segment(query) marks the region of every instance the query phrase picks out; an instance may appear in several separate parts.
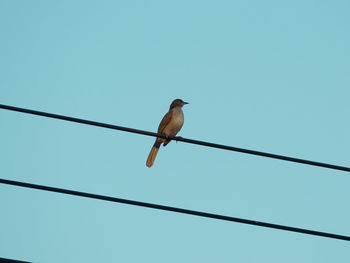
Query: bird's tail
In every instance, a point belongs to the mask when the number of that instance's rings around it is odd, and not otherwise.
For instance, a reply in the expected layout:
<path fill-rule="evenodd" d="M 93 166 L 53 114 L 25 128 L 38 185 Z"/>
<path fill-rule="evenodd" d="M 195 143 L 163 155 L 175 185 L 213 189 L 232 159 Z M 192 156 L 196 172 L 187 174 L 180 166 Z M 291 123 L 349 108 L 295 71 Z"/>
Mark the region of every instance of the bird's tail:
<path fill-rule="evenodd" d="M 153 164 L 158 152 L 160 146 L 162 142 L 157 138 L 157 139 L 152 148 L 148 156 L 146 164 L 147 167 L 151 167 Z"/>

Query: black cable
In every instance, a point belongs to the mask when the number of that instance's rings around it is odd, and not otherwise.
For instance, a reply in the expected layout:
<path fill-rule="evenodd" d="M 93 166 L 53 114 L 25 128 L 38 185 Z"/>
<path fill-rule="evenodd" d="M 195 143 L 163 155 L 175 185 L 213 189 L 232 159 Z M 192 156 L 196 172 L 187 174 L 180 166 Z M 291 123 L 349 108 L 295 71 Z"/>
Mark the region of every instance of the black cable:
<path fill-rule="evenodd" d="M 0 258 L 0 263 L 29 263 L 31 262 L 16 260 L 4 258 Z"/>
<path fill-rule="evenodd" d="M 274 224 L 239 218 L 215 214 L 185 209 L 155 204 L 131 200 L 124 199 L 108 196 L 99 195 L 71 190 L 28 183 L 22 182 L 3 179 L 0 178 L 0 183 L 5 184 L 18 186 L 22 187 L 42 190 L 46 191 L 72 195 L 89 198 L 102 200 L 120 203 L 137 206 L 180 213 L 209 218 L 228 221 L 252 225 L 294 232 L 317 236 L 325 237 L 335 239 L 350 241 L 350 236 L 347 236 L 335 234 L 316 231 L 305 229 Z"/>
<path fill-rule="evenodd" d="M 350 168 L 342 166 L 319 162 L 302 159 L 280 155 L 263 152 L 235 147 L 196 140 L 179 137 L 167 137 L 173 140 L 178 141 L 210 147 L 222 149 L 232 151 L 255 155 L 276 159 L 293 162 L 316 166 L 326 168 L 350 172 Z M 8 110 L 31 114 L 52 118 L 84 124 L 106 128 L 125 131 L 128 132 L 146 135 L 156 137 L 166 138 L 166 136 L 155 133 L 142 130 L 135 129 L 114 125 L 93 121 L 49 113 L 33 110 L 21 108 L 0 104 L 0 108 Z"/>

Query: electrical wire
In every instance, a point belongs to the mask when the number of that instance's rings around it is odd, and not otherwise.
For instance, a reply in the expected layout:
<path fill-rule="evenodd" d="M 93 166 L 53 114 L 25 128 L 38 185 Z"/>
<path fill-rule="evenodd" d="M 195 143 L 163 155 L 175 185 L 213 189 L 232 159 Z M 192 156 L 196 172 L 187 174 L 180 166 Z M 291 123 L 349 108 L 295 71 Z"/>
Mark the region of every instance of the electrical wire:
<path fill-rule="evenodd" d="M 93 121 L 82 119 L 61 115 L 44 112 L 16 107 L 2 104 L 0 104 L 0 108 L 8 110 L 13 111 L 36 115 L 78 123 L 95 126 L 139 134 L 156 137 L 164 138 L 194 144 L 215 148 L 238 152 L 248 154 L 260 156 L 292 162 L 315 166 L 337 170 L 345 171 L 350 173 L 350 167 L 336 165 L 320 162 L 297 158 L 280 155 L 258 151 L 235 147 L 213 143 L 185 138 L 177 136 L 176 137 L 166 136 L 152 132 L 120 126 L 114 125 Z"/>
<path fill-rule="evenodd" d="M 0 258 L 0 263 L 29 263 L 31 262 L 16 260 L 4 258 Z"/>
<path fill-rule="evenodd" d="M 329 233 L 311 230 L 293 227 L 275 224 L 257 221 L 222 215 L 186 209 L 156 204 L 137 201 L 107 196 L 65 189 L 35 184 L 4 179 L 0 179 L 0 183 L 10 185 L 53 192 L 70 195 L 78 196 L 88 198 L 96 199 L 113 202 L 136 206 L 149 208 L 168 211 L 202 217 L 239 223 L 251 225 L 282 230 L 317 236 L 348 241 L 350 241 L 350 236 L 347 236 Z"/>

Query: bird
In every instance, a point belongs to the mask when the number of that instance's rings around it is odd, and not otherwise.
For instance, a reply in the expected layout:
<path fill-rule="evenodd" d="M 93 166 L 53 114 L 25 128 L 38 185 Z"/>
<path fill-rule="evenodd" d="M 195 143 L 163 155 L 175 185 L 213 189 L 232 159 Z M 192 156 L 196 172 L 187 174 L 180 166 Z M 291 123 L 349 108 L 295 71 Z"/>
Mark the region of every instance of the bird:
<path fill-rule="evenodd" d="M 174 136 L 179 132 L 183 125 L 184 121 L 184 115 L 182 109 L 183 106 L 188 103 L 180 99 L 175 99 L 171 104 L 169 110 L 165 115 L 161 121 L 158 128 L 158 134 L 165 135 L 166 137 L 170 137 Z M 147 159 L 146 166 L 150 168 L 153 164 L 158 152 L 160 146 L 163 142 L 163 146 L 166 146 L 171 140 L 167 138 L 167 139 L 157 137 L 155 142 L 149 154 Z"/>

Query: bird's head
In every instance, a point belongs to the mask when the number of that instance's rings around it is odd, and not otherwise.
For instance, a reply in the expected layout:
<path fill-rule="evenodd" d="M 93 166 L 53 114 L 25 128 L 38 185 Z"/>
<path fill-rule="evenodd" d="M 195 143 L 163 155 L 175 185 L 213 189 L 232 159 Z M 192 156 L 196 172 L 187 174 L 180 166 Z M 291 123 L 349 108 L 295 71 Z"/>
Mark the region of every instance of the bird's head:
<path fill-rule="evenodd" d="M 172 108 L 180 106 L 181 107 L 189 103 L 182 101 L 184 100 L 178 99 L 176 99 L 171 103 L 170 108 L 171 110 Z"/>

